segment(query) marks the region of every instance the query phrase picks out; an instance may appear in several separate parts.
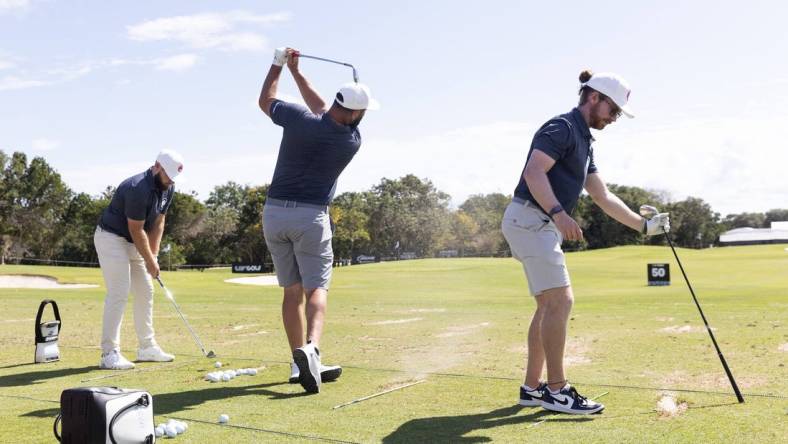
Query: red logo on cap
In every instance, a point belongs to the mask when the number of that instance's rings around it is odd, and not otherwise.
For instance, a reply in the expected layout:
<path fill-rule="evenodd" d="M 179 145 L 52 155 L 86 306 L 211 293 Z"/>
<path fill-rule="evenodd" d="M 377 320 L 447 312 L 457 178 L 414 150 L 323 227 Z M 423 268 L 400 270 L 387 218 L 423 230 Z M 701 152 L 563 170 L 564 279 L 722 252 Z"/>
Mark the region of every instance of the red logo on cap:
<path fill-rule="evenodd" d="M 179 173 L 182 172 L 183 168 L 183 165 L 182 164 L 178 166 L 178 171 Z"/>

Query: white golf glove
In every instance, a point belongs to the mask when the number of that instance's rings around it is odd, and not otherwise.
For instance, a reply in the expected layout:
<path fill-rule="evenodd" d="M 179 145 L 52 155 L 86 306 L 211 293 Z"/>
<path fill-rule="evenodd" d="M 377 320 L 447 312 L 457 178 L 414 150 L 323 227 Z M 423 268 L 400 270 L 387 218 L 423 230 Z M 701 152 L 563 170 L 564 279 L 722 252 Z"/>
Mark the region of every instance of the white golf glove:
<path fill-rule="evenodd" d="M 283 66 L 287 61 L 287 56 L 286 47 L 279 47 L 281 48 L 276 48 L 272 64 L 278 66 Z"/>
<path fill-rule="evenodd" d="M 660 213 L 645 221 L 643 233 L 650 236 L 653 235 L 663 234 L 663 228 L 665 233 L 669 232 L 670 228 L 669 219 L 669 213 Z"/>

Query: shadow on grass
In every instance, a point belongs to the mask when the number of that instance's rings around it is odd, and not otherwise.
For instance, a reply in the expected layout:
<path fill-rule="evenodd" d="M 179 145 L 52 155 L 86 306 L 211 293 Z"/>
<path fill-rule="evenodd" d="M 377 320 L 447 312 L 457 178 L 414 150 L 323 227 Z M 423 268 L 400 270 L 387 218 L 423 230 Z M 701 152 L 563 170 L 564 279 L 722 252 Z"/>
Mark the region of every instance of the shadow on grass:
<path fill-rule="evenodd" d="M 531 414 L 516 416 L 524 407 L 515 405 L 480 414 L 453 416 L 421 418 L 408 421 L 383 439 L 383 443 L 439 442 L 454 443 L 472 443 L 491 442 L 492 438 L 481 436 L 463 436 L 472 432 L 507 425 L 530 423 L 546 416 L 554 415 L 555 413 L 541 409 Z M 566 421 L 593 421 L 591 417 L 566 417 Z"/>
<path fill-rule="evenodd" d="M 305 392 L 291 393 L 278 392 L 269 388 L 281 385 L 288 385 L 288 382 L 277 382 L 241 387 L 224 387 L 220 386 L 196 390 L 159 394 L 153 393 L 154 415 L 166 415 L 191 409 L 206 402 L 230 398 L 236 398 L 244 396 L 264 396 L 276 400 L 307 396 L 311 395 Z M 25 417 L 53 417 L 59 413 L 59 408 L 49 408 L 32 411 L 19 416 Z"/>
<path fill-rule="evenodd" d="M 0 376 L 0 387 L 24 386 L 39 383 L 51 379 L 85 373 L 98 369 L 98 366 L 88 366 L 79 368 L 68 368 L 34 371 L 10 375 Z"/>

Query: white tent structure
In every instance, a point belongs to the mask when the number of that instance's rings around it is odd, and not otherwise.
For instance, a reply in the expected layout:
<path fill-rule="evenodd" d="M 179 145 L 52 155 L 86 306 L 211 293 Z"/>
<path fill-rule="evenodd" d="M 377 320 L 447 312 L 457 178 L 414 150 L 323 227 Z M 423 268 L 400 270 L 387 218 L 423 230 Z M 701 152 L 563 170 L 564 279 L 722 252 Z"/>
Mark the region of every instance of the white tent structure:
<path fill-rule="evenodd" d="M 720 235 L 720 244 L 725 245 L 748 245 L 761 244 L 788 243 L 788 221 L 782 221 L 780 222 L 772 222 L 770 228 L 751 228 L 747 227 L 730 230 Z"/>

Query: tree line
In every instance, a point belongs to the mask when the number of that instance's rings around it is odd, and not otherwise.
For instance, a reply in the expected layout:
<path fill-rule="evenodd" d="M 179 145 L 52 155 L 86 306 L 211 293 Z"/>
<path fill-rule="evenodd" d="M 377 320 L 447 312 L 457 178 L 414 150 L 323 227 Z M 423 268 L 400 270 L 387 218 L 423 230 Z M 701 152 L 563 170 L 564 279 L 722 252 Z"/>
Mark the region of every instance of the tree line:
<path fill-rule="evenodd" d="M 440 255 L 477 256 L 507 256 L 509 251 L 500 229 L 501 218 L 512 196 L 499 193 L 471 195 L 458 208 L 450 208 L 450 195 L 437 189 L 430 180 L 407 175 L 396 179 L 384 178 L 367 191 L 342 193 L 336 197 L 330 209 L 334 230 L 333 246 L 336 259 L 348 259 L 363 255 L 385 258 L 405 254 L 420 257 L 434 257 Z M 40 156 L 29 161 L 24 153 L 16 152 L 9 156 L 0 150 L 0 260 L 25 257 L 80 262 L 97 262 L 92 236 L 101 212 L 110 202 L 114 188 L 110 186 L 98 196 L 75 192 L 66 185 L 59 174 Z M 238 184 L 232 181 L 214 188 L 206 200 L 201 202 L 194 193 L 176 192 L 168 213 L 162 245 L 170 247 L 159 258 L 163 267 L 187 264 L 270 263 L 263 236 L 261 216 L 269 185 L 254 186 Z M 634 211 L 642 204 L 651 204 L 671 213 L 671 236 L 676 244 L 685 247 L 702 248 L 717 244 L 720 232 L 739 227 L 768 227 L 772 221 L 788 220 L 788 209 L 777 209 L 762 213 L 731 214 L 723 217 L 701 198 L 689 197 L 680 201 L 671 201 L 665 193 L 622 185 L 608 185 Z M 580 199 L 573 216 L 584 231 L 585 241 L 564 244 L 568 250 L 605 248 L 620 245 L 665 244 L 665 236 L 645 237 L 607 217 L 585 194 Z"/>

